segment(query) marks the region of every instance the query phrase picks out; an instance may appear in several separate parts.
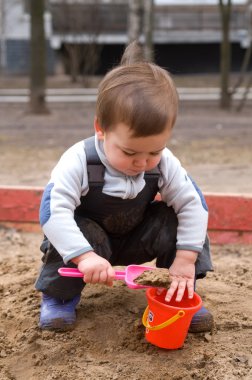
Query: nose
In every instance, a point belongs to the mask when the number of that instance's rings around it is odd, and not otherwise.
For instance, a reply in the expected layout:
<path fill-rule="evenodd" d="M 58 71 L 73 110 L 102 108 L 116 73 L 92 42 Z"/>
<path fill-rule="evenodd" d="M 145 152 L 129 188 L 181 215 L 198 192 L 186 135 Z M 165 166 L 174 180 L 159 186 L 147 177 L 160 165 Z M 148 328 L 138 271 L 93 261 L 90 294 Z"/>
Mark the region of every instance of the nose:
<path fill-rule="evenodd" d="M 134 161 L 134 166 L 138 168 L 145 168 L 147 163 L 147 160 L 143 158 L 142 159 L 138 159 Z"/>

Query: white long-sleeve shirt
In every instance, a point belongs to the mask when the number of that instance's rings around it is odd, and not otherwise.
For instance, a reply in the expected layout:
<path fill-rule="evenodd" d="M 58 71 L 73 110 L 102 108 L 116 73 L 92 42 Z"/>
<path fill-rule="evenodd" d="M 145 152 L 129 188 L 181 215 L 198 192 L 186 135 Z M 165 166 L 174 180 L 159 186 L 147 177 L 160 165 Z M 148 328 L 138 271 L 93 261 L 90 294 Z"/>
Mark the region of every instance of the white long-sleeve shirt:
<path fill-rule="evenodd" d="M 63 258 L 65 263 L 78 256 L 93 249 L 77 225 L 74 219 L 74 211 L 80 204 L 80 198 L 88 193 L 89 189 L 85 148 L 85 141 L 80 141 L 67 150 L 62 156 L 52 172 L 50 180 L 43 194 L 40 210 L 40 221 L 44 233 Z M 165 148 L 162 153 L 161 160 L 159 164 L 160 174 L 158 185 L 162 201 L 173 208 L 178 218 L 177 241 L 177 249 L 184 249 L 201 252 L 205 241 L 208 218 L 208 211 L 203 197 L 200 191 L 190 178 L 178 160 L 169 149 Z M 103 142 L 95 138 L 95 145 L 98 155 L 105 168 L 103 193 L 124 199 L 130 199 L 135 198 L 145 185 L 144 172 L 134 177 L 127 176 L 110 166 L 103 150 Z"/>

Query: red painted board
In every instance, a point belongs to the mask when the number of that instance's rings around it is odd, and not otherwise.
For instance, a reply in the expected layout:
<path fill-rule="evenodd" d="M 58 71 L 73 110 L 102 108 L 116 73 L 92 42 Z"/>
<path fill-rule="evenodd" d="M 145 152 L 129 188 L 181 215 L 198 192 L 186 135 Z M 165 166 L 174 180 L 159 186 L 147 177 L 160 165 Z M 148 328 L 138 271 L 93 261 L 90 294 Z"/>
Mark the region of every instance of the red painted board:
<path fill-rule="evenodd" d="M 235 231 L 252 231 L 252 195 L 243 195 L 221 194 L 205 194 L 206 201 L 209 209 L 209 230 L 213 229 Z"/>
<path fill-rule="evenodd" d="M 34 222 L 39 222 L 39 207 L 43 189 L 42 188 L 18 187 L 0 187 L 0 220 L 5 221 Z"/>
<path fill-rule="evenodd" d="M 222 244 L 239 243 L 252 244 L 252 195 L 218 194 L 204 194 L 206 198 L 209 209 L 209 226 L 208 231 L 213 244 Z M 36 231 L 40 228 L 38 224 L 39 218 L 39 207 L 42 195 L 43 188 L 23 187 L 8 187 L 0 186 L 0 224 L 9 227 L 13 227 L 28 231 Z M 156 199 L 161 199 L 158 195 Z"/>
<path fill-rule="evenodd" d="M 252 195 L 248 194 L 244 195 L 236 194 L 225 194 L 205 193 L 204 195 L 208 206 L 209 212 L 209 218 L 208 229 L 220 230 L 241 231 L 252 231 Z M 158 194 L 156 198 L 158 200 L 160 200 L 160 195 Z"/>

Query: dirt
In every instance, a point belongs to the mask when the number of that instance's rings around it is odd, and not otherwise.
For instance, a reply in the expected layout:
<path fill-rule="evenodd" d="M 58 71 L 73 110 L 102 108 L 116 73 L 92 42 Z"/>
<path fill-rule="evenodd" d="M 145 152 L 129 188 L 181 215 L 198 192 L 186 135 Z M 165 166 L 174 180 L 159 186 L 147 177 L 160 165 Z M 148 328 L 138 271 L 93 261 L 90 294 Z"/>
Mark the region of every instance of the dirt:
<path fill-rule="evenodd" d="M 171 284 L 171 280 L 169 276 L 169 271 L 168 273 L 167 269 L 162 268 L 158 268 L 156 269 L 146 270 L 144 271 L 138 276 L 134 279 L 134 283 L 141 285 L 152 286 L 152 287 L 169 288 L 170 284 Z"/>
<path fill-rule="evenodd" d="M 157 380 L 187 380 L 191 379 L 206 380 L 252 379 L 252 373 L 252 300 L 252 278 L 251 274 L 252 260 L 252 246 L 212 246 L 212 252 L 215 271 L 209 274 L 206 279 L 198 281 L 197 290 L 206 306 L 212 311 L 216 323 L 211 333 L 189 334 L 182 349 L 172 351 L 161 349 L 147 342 L 144 335 L 145 329 L 141 321 L 147 302 L 144 289 L 134 290 L 117 281 L 111 289 L 100 285 L 88 285 L 83 293 L 77 312 L 78 319 L 76 327 L 73 331 L 62 333 L 42 331 L 38 328 L 40 296 L 34 289 L 34 282 L 40 266 L 39 247 L 43 234 L 18 232 L 14 230 L 0 228 L 0 292 L 1 296 L 0 315 L 0 380 L 98 380 L 115 380 L 119 379 L 142 380 L 153 378 Z M 242 113 L 220 111 L 215 103 L 194 102 L 181 105 L 180 114 L 169 146 L 205 192 L 251 193 L 252 185 L 252 116 L 252 106 L 247 106 Z M 45 186 L 51 170 L 64 150 L 74 143 L 91 134 L 93 129 L 94 104 L 50 104 L 50 114 L 46 116 L 32 116 L 26 112 L 26 105 L 0 105 L 0 167 L 0 185 Z"/>
<path fill-rule="evenodd" d="M 77 310 L 78 321 L 75 329 L 70 332 L 60 333 L 41 331 L 38 327 L 40 296 L 34 289 L 34 283 L 40 264 L 40 257 L 38 249 L 41 239 L 40 234 L 24 233 L 1 229 L 0 234 L 1 241 L 0 256 L 0 291 L 1 295 L 0 336 L 0 380 L 51 380 L 55 379 L 66 380 L 100 379 L 105 380 L 127 379 L 138 380 L 153 378 L 160 380 L 219 379 L 251 379 L 252 371 L 252 354 L 251 349 L 252 333 L 252 307 L 251 303 L 252 287 L 251 267 L 252 263 L 251 247 L 239 246 L 226 247 L 214 246 L 213 252 L 215 271 L 205 279 L 198 281 L 197 291 L 201 296 L 206 307 L 210 308 L 214 316 L 215 326 L 211 333 L 189 334 L 182 349 L 172 351 L 161 349 L 147 342 L 144 335 L 145 329 L 141 321 L 147 302 L 144 289 L 131 290 L 121 282 L 115 281 L 113 288 L 97 285 L 88 285 L 83 292 L 81 301 Z"/>

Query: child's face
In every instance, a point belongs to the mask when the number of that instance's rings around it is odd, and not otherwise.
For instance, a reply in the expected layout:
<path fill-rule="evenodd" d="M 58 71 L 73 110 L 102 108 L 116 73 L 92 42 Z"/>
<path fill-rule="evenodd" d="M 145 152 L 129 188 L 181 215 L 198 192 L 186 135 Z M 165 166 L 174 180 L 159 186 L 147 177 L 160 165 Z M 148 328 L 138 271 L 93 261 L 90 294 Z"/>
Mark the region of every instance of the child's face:
<path fill-rule="evenodd" d="M 112 130 L 104 132 L 98 127 L 99 130 L 97 134 L 98 138 L 104 140 L 104 150 L 107 158 L 111 166 L 117 170 L 125 174 L 125 175 L 134 176 L 151 169 L 157 166 L 161 158 L 162 151 L 166 146 L 167 141 L 169 138 L 171 133 L 170 128 L 166 128 L 165 131 L 159 134 L 145 137 L 132 137 L 132 132 L 127 125 L 120 123 Z"/>

